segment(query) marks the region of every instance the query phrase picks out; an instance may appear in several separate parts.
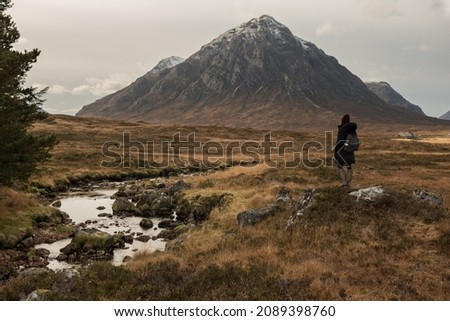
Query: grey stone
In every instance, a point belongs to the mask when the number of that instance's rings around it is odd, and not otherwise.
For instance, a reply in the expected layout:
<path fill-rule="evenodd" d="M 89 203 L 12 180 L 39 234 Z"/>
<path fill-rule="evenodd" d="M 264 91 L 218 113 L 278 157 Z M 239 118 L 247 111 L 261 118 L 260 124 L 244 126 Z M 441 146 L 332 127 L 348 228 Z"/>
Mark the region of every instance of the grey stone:
<path fill-rule="evenodd" d="M 292 193 L 293 192 L 289 189 L 285 187 L 281 187 L 281 188 L 277 194 L 276 199 L 277 202 L 286 202 L 290 201 Z"/>
<path fill-rule="evenodd" d="M 144 243 L 148 242 L 151 238 L 150 236 L 146 235 L 141 235 L 137 237 L 136 240 Z"/>
<path fill-rule="evenodd" d="M 142 228 L 147 229 L 149 229 L 153 227 L 154 225 L 153 221 L 151 219 L 147 218 L 143 218 L 139 224 Z"/>
<path fill-rule="evenodd" d="M 35 241 L 34 243 L 34 238 L 31 236 L 28 237 L 22 240 L 19 244 L 23 247 L 28 248 L 34 245 Z"/>
<path fill-rule="evenodd" d="M 286 229 L 290 228 L 295 222 L 298 218 L 304 215 L 304 211 L 309 207 L 311 206 L 314 200 L 315 190 L 316 189 L 308 189 L 304 191 L 302 199 L 298 202 L 295 203 L 295 210 L 288 220 L 287 223 Z"/>
<path fill-rule="evenodd" d="M 60 200 L 57 200 L 50 205 L 57 208 L 60 208 L 62 204 Z"/>
<path fill-rule="evenodd" d="M 367 188 L 358 190 L 350 193 L 350 195 L 355 196 L 357 201 L 362 201 L 360 200 L 368 201 L 372 201 L 385 194 L 385 193 L 384 189 L 380 186 L 375 186 Z"/>
<path fill-rule="evenodd" d="M 168 240 L 173 240 L 176 236 L 176 234 L 171 230 L 162 230 L 157 236 L 157 238 L 160 238 Z"/>
<path fill-rule="evenodd" d="M 192 184 L 187 183 L 182 180 L 177 181 L 175 184 L 170 187 L 169 192 L 169 193 L 173 195 L 174 194 L 178 193 L 185 189 L 191 188 L 192 186 Z"/>
<path fill-rule="evenodd" d="M 160 222 L 159 221 L 158 226 L 160 228 L 167 228 L 171 227 L 172 223 L 172 220 L 164 220 Z"/>
<path fill-rule="evenodd" d="M 37 248 L 35 252 L 37 256 L 45 259 L 49 257 L 50 253 L 51 252 L 47 249 L 43 248 Z"/>
<path fill-rule="evenodd" d="M 415 135 L 413 133 L 409 132 L 400 132 L 398 135 L 399 137 L 407 139 L 415 139 Z"/>
<path fill-rule="evenodd" d="M 114 202 L 112 206 L 112 210 L 114 215 L 130 216 L 137 215 L 139 212 L 134 204 L 124 199 L 119 198 L 114 201 Z"/>
<path fill-rule="evenodd" d="M 443 206 L 443 198 L 441 195 L 424 190 L 420 189 L 418 189 L 413 192 L 414 197 L 418 199 L 419 201 L 427 203 L 433 206 L 439 206 L 437 207 Z"/>
<path fill-rule="evenodd" d="M 274 215 L 277 209 L 277 205 L 271 204 L 264 207 L 256 209 L 252 209 L 242 212 L 237 215 L 237 224 L 241 227 L 245 227 L 254 225 L 268 217 Z"/>
<path fill-rule="evenodd" d="M 132 260 L 132 257 L 127 255 L 127 256 L 124 257 L 122 261 L 124 263 L 128 262 Z"/>

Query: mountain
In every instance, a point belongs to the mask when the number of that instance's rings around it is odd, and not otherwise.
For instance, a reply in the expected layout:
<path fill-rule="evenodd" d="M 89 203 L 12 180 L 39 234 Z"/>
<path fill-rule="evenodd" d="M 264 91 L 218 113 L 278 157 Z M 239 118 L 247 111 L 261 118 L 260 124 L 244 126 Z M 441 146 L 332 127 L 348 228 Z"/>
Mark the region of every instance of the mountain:
<path fill-rule="evenodd" d="M 82 108 L 76 116 L 99 117 L 134 121 L 141 120 L 162 124 L 219 125 L 238 127 L 298 129 L 302 126 L 335 125 L 344 113 L 371 121 L 408 122 L 423 121 L 423 116 L 386 103 L 368 89 L 366 85 L 333 57 L 326 54 L 315 45 L 296 36 L 285 26 L 269 16 L 263 15 L 240 25 L 220 35 L 184 61 L 167 68 L 156 67 L 127 87 Z"/>
<path fill-rule="evenodd" d="M 174 56 L 173 56 L 166 58 L 161 60 L 161 61 L 149 72 L 154 74 L 173 67 L 183 62 L 185 59 L 180 57 Z"/>
<path fill-rule="evenodd" d="M 443 115 L 439 117 L 439 119 L 446 120 L 450 120 L 450 109 L 448 112 Z"/>
<path fill-rule="evenodd" d="M 389 83 L 385 82 L 366 82 L 366 86 L 381 99 L 391 105 L 403 108 L 410 111 L 423 115 L 425 115 L 422 109 L 418 106 L 411 103 L 395 90 L 391 87 Z"/>

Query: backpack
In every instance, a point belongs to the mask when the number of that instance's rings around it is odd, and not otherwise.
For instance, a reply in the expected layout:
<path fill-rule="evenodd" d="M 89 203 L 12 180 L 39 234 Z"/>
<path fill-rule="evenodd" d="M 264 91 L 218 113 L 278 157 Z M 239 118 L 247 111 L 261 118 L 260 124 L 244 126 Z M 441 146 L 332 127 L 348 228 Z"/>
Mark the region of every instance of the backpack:
<path fill-rule="evenodd" d="M 357 134 L 348 134 L 346 140 L 346 141 L 344 144 L 344 150 L 347 152 L 353 152 L 358 150 L 360 145 L 360 141 L 356 135 Z"/>

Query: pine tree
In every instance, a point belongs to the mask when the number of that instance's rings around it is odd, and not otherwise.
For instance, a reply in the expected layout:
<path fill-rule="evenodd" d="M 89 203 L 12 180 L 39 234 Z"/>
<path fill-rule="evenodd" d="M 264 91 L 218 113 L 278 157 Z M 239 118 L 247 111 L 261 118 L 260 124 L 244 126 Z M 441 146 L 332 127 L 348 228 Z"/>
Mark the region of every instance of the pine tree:
<path fill-rule="evenodd" d="M 42 136 L 31 134 L 29 130 L 37 120 L 45 119 L 48 115 L 41 108 L 44 101 L 42 97 L 47 91 L 25 86 L 25 80 L 26 74 L 37 60 L 40 53 L 38 49 L 21 52 L 14 49 L 13 45 L 19 40 L 20 34 L 10 15 L 4 12 L 12 6 L 11 0 L 0 0 L 0 185 L 8 185 L 14 182 L 27 180 L 36 169 L 37 165 L 50 157 L 50 151 L 57 142 L 55 135 Z"/>

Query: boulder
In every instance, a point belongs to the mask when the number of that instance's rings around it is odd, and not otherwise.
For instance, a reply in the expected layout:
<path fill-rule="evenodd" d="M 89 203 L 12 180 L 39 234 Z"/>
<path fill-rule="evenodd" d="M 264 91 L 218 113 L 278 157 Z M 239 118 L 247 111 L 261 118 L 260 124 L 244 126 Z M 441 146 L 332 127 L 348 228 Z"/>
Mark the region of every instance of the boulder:
<path fill-rule="evenodd" d="M 20 241 L 18 247 L 29 248 L 34 245 L 34 238 L 33 236 L 29 236 Z"/>
<path fill-rule="evenodd" d="M 124 241 L 125 243 L 132 244 L 134 240 L 133 236 L 128 234 L 129 235 L 125 235 L 124 237 Z"/>
<path fill-rule="evenodd" d="M 104 217 L 111 218 L 114 216 L 112 214 L 106 213 L 101 213 L 96 216 L 100 217 Z"/>
<path fill-rule="evenodd" d="M 121 186 L 115 194 L 113 194 L 113 198 L 123 198 L 137 200 L 139 192 L 138 187 L 135 185 L 132 185 L 128 186 Z"/>
<path fill-rule="evenodd" d="M 135 205 L 128 201 L 124 199 L 119 198 L 114 201 L 114 202 L 112 206 L 112 210 L 114 215 L 123 216 L 132 216 L 137 215 L 140 213 L 139 212 Z"/>
<path fill-rule="evenodd" d="M 350 193 L 351 196 L 355 196 L 357 201 L 362 201 L 360 200 L 368 201 L 372 201 L 385 194 L 385 193 L 384 189 L 380 186 L 375 186 L 367 188 L 358 190 Z"/>
<path fill-rule="evenodd" d="M 189 216 L 192 210 L 191 204 L 186 199 L 182 199 L 184 200 L 180 201 L 175 209 L 176 217 L 177 221 L 184 222 Z"/>
<path fill-rule="evenodd" d="M 122 263 L 126 263 L 132 260 L 132 257 L 127 255 L 127 256 L 124 257 L 122 261 Z"/>
<path fill-rule="evenodd" d="M 56 208 L 48 207 L 37 213 L 32 215 L 33 221 L 38 228 L 43 228 L 45 229 L 58 226 L 62 223 L 67 223 L 71 221 L 68 214 L 57 209 Z"/>
<path fill-rule="evenodd" d="M 137 237 L 136 240 L 144 243 L 148 242 L 151 238 L 150 236 L 146 235 L 141 235 Z"/>
<path fill-rule="evenodd" d="M 413 192 L 414 197 L 420 201 L 423 202 L 430 204 L 428 205 L 436 206 L 438 207 L 443 206 L 443 198 L 441 195 L 424 190 L 420 189 L 418 189 Z"/>
<path fill-rule="evenodd" d="M 237 215 L 237 224 L 241 227 L 245 227 L 254 225 L 268 217 L 274 215 L 276 212 L 278 207 L 274 204 L 271 204 L 264 207 L 256 209 L 252 209 L 242 212 Z"/>
<path fill-rule="evenodd" d="M 145 192 L 140 195 L 136 205 L 138 208 L 142 208 L 145 204 L 146 205 L 150 207 L 153 202 L 160 194 L 157 192 L 153 190 L 150 190 Z"/>
<path fill-rule="evenodd" d="M 50 205 L 57 208 L 60 208 L 62 204 L 60 200 L 57 200 L 55 201 Z"/>
<path fill-rule="evenodd" d="M 153 227 L 154 225 L 153 221 L 151 219 L 147 218 L 143 218 L 139 224 L 143 229 L 149 229 Z"/>
<path fill-rule="evenodd" d="M 84 261 L 89 259 L 96 260 L 108 260 L 112 257 L 113 249 L 122 247 L 124 243 L 123 239 L 123 235 L 118 235 L 114 236 L 96 229 L 85 229 L 77 232 L 71 242 L 65 247 L 60 250 L 63 254 L 69 258 L 72 258 L 76 261 Z"/>
<path fill-rule="evenodd" d="M 189 237 L 189 234 L 184 233 L 171 240 L 168 241 L 165 246 L 165 250 L 170 252 L 174 252 L 182 250 L 187 239 L 188 241 Z"/>
<path fill-rule="evenodd" d="M 281 187 L 281 188 L 278 192 L 276 197 L 276 201 L 279 202 L 286 202 L 290 201 L 292 193 L 293 192 L 289 189 L 285 187 Z"/>
<path fill-rule="evenodd" d="M 306 189 L 303 194 L 303 196 L 301 200 L 297 202 L 294 203 L 295 209 L 295 210 L 288 220 L 287 223 L 286 230 L 290 228 L 295 222 L 298 218 L 304 215 L 305 210 L 313 204 L 315 192 L 315 189 Z"/>
<path fill-rule="evenodd" d="M 160 222 L 159 221 L 158 226 L 160 228 L 170 228 L 173 222 L 172 220 L 164 220 Z"/>
<path fill-rule="evenodd" d="M 60 252 L 66 256 L 70 255 L 74 253 L 75 253 L 81 249 L 81 245 L 77 243 L 72 241 L 72 242 L 65 246 L 64 248 L 60 249 Z"/>
<path fill-rule="evenodd" d="M 67 261 L 68 257 L 67 255 L 60 253 L 62 254 L 59 254 L 56 258 L 57 261 Z"/>
<path fill-rule="evenodd" d="M 176 235 L 172 230 L 162 230 L 157 236 L 157 238 L 163 238 L 161 239 L 171 240 L 175 239 Z"/>
<path fill-rule="evenodd" d="M 184 224 L 181 224 L 177 226 L 173 229 L 173 231 L 177 236 L 183 234 L 183 233 L 187 233 L 190 229 L 190 227 Z"/>
<path fill-rule="evenodd" d="M 46 298 L 51 291 L 47 289 L 37 289 L 26 296 L 25 301 L 47 301 L 48 299 Z"/>
<path fill-rule="evenodd" d="M 198 223 L 200 223 L 206 220 L 209 216 L 212 210 L 213 209 L 204 204 L 197 204 L 195 205 L 194 205 L 191 213 L 195 222 Z"/>
<path fill-rule="evenodd" d="M 415 135 L 413 133 L 409 132 L 401 132 L 398 134 L 398 138 L 399 137 L 407 139 L 415 139 Z"/>
<path fill-rule="evenodd" d="M 161 217 L 168 217 L 173 214 L 175 207 L 175 206 L 172 202 L 171 197 L 166 195 L 161 195 L 153 201 L 150 208 L 154 213 L 156 216 Z"/>
<path fill-rule="evenodd" d="M 8 268 L 4 266 L 0 266 L 0 281 L 6 280 L 10 277 L 11 273 L 11 272 Z"/>
<path fill-rule="evenodd" d="M 100 210 L 105 210 L 105 207 L 103 206 L 99 206 L 95 209 Z"/>
<path fill-rule="evenodd" d="M 214 208 L 218 206 L 225 205 L 228 200 L 229 194 L 214 194 L 210 196 L 199 196 L 194 199 L 191 204 L 191 209 L 192 207 L 191 213 L 192 217 L 196 223 L 200 223 L 206 220 L 209 216 Z"/>
<path fill-rule="evenodd" d="M 48 249 L 42 248 L 37 248 L 35 252 L 37 256 L 42 258 L 44 259 L 48 259 L 49 255 L 50 255 L 50 251 Z"/>
<path fill-rule="evenodd" d="M 192 188 L 192 184 L 187 183 L 182 180 L 180 180 L 175 183 L 175 184 L 170 187 L 169 192 L 172 196 L 173 195 L 180 192 L 185 189 Z"/>

